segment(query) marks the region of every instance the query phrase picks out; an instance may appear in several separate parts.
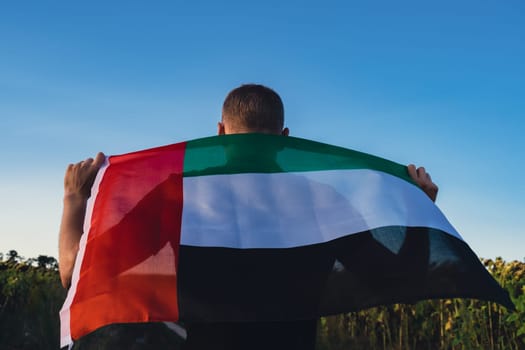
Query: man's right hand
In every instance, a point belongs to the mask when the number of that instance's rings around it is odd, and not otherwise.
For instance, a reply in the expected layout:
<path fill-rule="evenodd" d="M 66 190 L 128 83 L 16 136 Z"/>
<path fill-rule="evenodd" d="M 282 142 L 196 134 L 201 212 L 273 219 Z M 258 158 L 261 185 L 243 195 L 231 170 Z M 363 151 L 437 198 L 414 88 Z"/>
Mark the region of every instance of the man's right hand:
<path fill-rule="evenodd" d="M 89 198 L 91 192 L 91 188 L 94 182 L 97 173 L 105 160 L 105 155 L 101 152 L 99 152 L 94 159 L 90 158 L 75 164 L 71 164 L 67 167 L 64 179 L 64 194 L 66 197 L 70 195 L 79 195 L 85 199 Z"/>
<path fill-rule="evenodd" d="M 83 233 L 83 224 L 86 212 L 87 200 L 91 194 L 91 188 L 94 182 L 97 173 L 105 160 L 105 155 L 102 153 L 98 153 L 95 158 L 89 158 L 81 162 L 74 164 L 70 164 L 67 168 L 64 179 L 64 197 L 62 218 L 60 227 L 59 238 L 59 271 L 62 283 L 66 289 L 70 286 L 74 265 L 79 247 L 80 239 Z"/>

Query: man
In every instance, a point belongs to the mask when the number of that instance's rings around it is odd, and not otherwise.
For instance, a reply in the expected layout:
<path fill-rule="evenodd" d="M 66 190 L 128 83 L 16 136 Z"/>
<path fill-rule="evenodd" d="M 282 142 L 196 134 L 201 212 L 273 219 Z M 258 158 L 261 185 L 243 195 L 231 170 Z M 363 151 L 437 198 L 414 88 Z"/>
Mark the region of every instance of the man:
<path fill-rule="evenodd" d="M 189 349 L 233 349 L 279 347 L 286 349 L 311 349 L 315 348 L 316 320 L 304 320 L 306 321 L 283 322 L 221 323 L 195 324 L 187 325 L 188 335 L 184 348 Z M 288 136 L 290 130 L 284 126 L 284 108 L 279 95 L 272 90 L 262 85 L 249 84 L 240 86 L 229 93 L 223 104 L 222 119 L 218 124 L 218 135 L 246 133 L 262 133 Z M 105 158 L 104 154 L 99 153 L 94 159 L 90 158 L 76 164 L 70 164 L 66 171 L 64 182 L 64 205 L 59 237 L 59 256 L 61 281 L 65 289 L 69 287 L 75 260 L 78 250 L 87 203 L 95 177 Z M 435 202 L 438 189 L 425 169 L 409 165 L 408 170 L 410 176 L 425 192 Z"/>

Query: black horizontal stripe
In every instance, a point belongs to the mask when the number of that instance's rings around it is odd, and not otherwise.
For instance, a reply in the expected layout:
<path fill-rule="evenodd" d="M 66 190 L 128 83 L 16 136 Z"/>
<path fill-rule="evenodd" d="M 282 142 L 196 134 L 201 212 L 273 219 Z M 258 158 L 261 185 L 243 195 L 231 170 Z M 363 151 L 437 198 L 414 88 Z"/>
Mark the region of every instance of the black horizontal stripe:
<path fill-rule="evenodd" d="M 206 322 L 229 321 L 281 321 L 316 318 L 322 315 L 341 313 L 384 304 L 397 303 L 411 303 L 426 299 L 459 297 L 495 301 L 509 308 L 514 308 L 508 295 L 489 274 L 476 256 L 463 241 L 439 230 L 423 228 L 406 228 L 395 226 L 355 234 L 326 243 L 288 249 L 242 249 L 181 246 L 178 273 L 178 290 L 180 317 L 182 321 Z"/>

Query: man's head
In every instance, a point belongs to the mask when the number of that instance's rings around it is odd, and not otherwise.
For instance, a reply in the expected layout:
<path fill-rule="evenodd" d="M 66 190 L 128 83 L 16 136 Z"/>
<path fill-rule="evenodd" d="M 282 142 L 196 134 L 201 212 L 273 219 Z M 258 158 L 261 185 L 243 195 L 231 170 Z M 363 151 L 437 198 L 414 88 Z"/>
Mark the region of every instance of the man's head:
<path fill-rule="evenodd" d="M 284 108 L 281 99 L 277 93 L 271 89 L 262 85 L 252 84 L 247 84 L 239 87 L 231 91 L 227 96 L 224 102 L 222 112 L 222 120 L 218 126 L 218 134 L 255 133 L 281 134 L 287 136 L 289 132 L 288 128 L 284 128 Z"/>

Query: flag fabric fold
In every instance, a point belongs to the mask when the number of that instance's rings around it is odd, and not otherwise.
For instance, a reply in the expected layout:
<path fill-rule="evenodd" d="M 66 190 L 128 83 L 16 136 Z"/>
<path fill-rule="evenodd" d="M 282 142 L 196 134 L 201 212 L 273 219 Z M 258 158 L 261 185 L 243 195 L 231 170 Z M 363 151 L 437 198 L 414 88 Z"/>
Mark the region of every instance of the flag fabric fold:
<path fill-rule="evenodd" d="M 508 295 L 489 274 L 466 243 L 434 203 L 411 181 L 404 166 L 372 155 L 298 138 L 257 134 L 239 134 L 204 138 L 108 158 L 96 178 L 88 204 L 84 230 L 69 292 L 61 312 L 61 345 L 65 345 L 107 324 L 164 321 L 212 322 L 217 321 L 282 321 L 308 319 L 390 303 L 419 301 L 423 299 L 461 297 L 494 301 L 512 309 Z"/>

